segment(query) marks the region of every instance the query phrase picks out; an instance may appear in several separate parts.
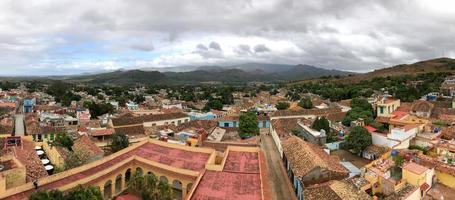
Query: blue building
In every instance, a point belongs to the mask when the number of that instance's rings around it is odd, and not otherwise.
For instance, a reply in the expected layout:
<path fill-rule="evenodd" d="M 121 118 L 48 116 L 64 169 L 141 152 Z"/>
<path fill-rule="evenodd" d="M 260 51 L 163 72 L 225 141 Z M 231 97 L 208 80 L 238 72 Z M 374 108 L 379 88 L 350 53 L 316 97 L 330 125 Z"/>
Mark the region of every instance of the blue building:
<path fill-rule="evenodd" d="M 24 113 L 29 113 L 33 112 L 33 109 L 36 104 L 36 99 L 34 98 L 26 98 L 25 100 L 24 98 L 23 105 L 23 109 Z"/>
<path fill-rule="evenodd" d="M 204 113 L 191 112 L 187 114 L 189 115 L 187 116 L 189 116 L 191 121 L 198 120 L 211 120 L 216 118 L 216 115 L 214 113 L 210 112 Z"/>

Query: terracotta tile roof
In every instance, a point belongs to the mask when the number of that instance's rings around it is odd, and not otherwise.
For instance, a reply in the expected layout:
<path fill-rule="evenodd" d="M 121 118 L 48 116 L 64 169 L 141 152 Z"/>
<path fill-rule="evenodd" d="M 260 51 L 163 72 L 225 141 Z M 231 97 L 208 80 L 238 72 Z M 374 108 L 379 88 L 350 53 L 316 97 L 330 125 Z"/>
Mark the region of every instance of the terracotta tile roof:
<path fill-rule="evenodd" d="M 176 131 L 181 131 L 187 129 L 201 129 L 201 128 L 208 132 L 209 132 L 216 127 L 217 127 L 218 123 L 214 120 L 197 120 L 195 121 L 190 121 L 182 124 L 176 127 Z"/>
<path fill-rule="evenodd" d="M 236 116 L 232 115 L 228 115 L 224 116 L 220 118 L 216 119 L 219 121 L 239 121 L 239 116 L 235 115 Z"/>
<path fill-rule="evenodd" d="M 411 111 L 414 112 L 431 112 L 434 106 L 433 104 L 427 101 L 421 100 L 416 100 L 418 101 L 414 101 L 411 107 Z"/>
<path fill-rule="evenodd" d="M 293 172 L 295 176 L 302 177 L 306 176 L 310 171 L 317 167 L 320 167 L 331 172 L 339 174 L 347 174 L 348 170 L 341 165 L 338 160 L 331 156 L 326 153 L 322 148 L 318 146 L 305 141 L 295 136 L 294 136 L 282 141 L 283 151 L 287 158 L 290 163 Z"/>
<path fill-rule="evenodd" d="M 333 122 L 338 122 L 342 121 L 345 117 L 347 113 L 345 112 L 333 112 L 335 113 L 330 113 L 325 116 L 326 118 L 327 119 Z"/>
<path fill-rule="evenodd" d="M 132 125 L 137 124 L 141 124 L 145 122 L 151 122 L 155 121 L 168 120 L 182 118 L 187 117 L 187 115 L 183 113 L 169 113 L 165 114 L 154 114 L 138 116 L 135 117 L 127 114 L 117 118 L 113 118 L 112 121 L 114 126 Z"/>
<path fill-rule="evenodd" d="M 325 116 L 329 114 L 337 113 L 341 112 L 341 108 L 333 107 L 332 108 L 322 109 L 316 109 L 318 108 L 310 109 L 290 110 L 279 110 L 272 114 L 272 117 L 291 116 L 308 115 L 310 115 Z"/>
<path fill-rule="evenodd" d="M 271 123 L 273 128 L 276 132 L 280 139 L 282 139 L 282 140 L 287 138 L 290 137 L 290 133 L 291 133 L 293 129 L 295 129 L 299 128 L 298 122 L 301 121 L 310 121 L 304 118 L 283 118 L 281 119 L 273 119 Z"/>
<path fill-rule="evenodd" d="M 376 121 L 380 123 L 389 123 L 390 119 L 389 117 L 385 117 L 379 116 L 377 117 L 376 117 L 375 121 Z"/>
<path fill-rule="evenodd" d="M 21 146 L 17 146 L 7 147 L 3 150 L 2 154 L 5 153 L 10 153 L 16 157 L 21 163 L 25 165 L 26 169 L 26 182 L 30 182 L 43 177 L 48 176 L 48 174 L 44 168 L 39 157 L 38 156 L 35 150 L 35 146 L 34 142 L 22 139 Z"/>
<path fill-rule="evenodd" d="M 115 131 L 114 129 L 110 129 L 106 128 L 107 129 L 91 129 L 90 131 L 90 135 L 93 136 L 105 136 L 112 135 Z"/>
<path fill-rule="evenodd" d="M 143 135 L 145 134 L 145 130 L 143 126 L 144 125 L 137 125 L 139 126 L 135 126 L 125 127 L 115 128 L 115 132 L 118 133 L 123 133 L 129 136 Z"/>
<path fill-rule="evenodd" d="M 103 154 L 103 151 L 92 141 L 91 141 L 89 137 L 85 135 L 81 136 L 81 137 L 74 141 L 72 148 L 74 152 L 78 152 L 88 156 L 89 158 L 93 158 L 99 156 Z"/>
<path fill-rule="evenodd" d="M 305 188 L 303 192 L 304 198 L 307 200 L 361 200 L 359 199 L 365 200 L 372 199 L 366 192 L 358 190 L 352 185 L 345 181 L 340 181 L 334 180 L 336 181 L 331 181 L 323 184 L 315 185 Z"/>
<path fill-rule="evenodd" d="M 377 129 L 371 126 L 367 125 L 365 125 L 364 128 L 368 130 L 368 132 L 373 133 L 374 131 L 375 133 Z"/>
<path fill-rule="evenodd" d="M 11 134 L 13 131 L 14 122 L 13 119 L 8 117 L 9 118 L 5 118 L 1 120 L 0 121 L 0 134 Z"/>
<path fill-rule="evenodd" d="M 53 111 L 61 109 L 63 107 L 58 106 L 42 105 L 36 105 L 35 107 L 34 105 L 34 110 L 41 111 Z"/>
<path fill-rule="evenodd" d="M 3 107 L 16 108 L 16 103 L 14 102 L 0 102 L 0 107 Z"/>
<path fill-rule="evenodd" d="M 391 113 L 392 114 L 394 119 L 400 119 L 404 117 L 409 114 L 409 112 L 396 110 Z"/>
<path fill-rule="evenodd" d="M 368 146 L 364 151 L 372 154 L 378 155 L 382 155 L 388 151 L 390 150 L 390 148 L 382 146 L 372 145 Z"/>

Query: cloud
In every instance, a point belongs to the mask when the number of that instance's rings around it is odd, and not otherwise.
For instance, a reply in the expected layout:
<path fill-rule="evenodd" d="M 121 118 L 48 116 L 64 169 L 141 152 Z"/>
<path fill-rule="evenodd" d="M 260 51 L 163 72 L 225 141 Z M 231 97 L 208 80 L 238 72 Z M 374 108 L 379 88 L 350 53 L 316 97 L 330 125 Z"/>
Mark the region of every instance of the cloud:
<path fill-rule="evenodd" d="M 201 44 L 199 44 L 195 47 L 199 50 L 206 51 L 208 51 L 208 49 L 205 45 Z"/>
<path fill-rule="evenodd" d="M 213 42 L 213 41 L 209 44 L 209 48 L 220 51 L 222 51 L 221 47 L 220 46 L 217 42 Z"/>
<path fill-rule="evenodd" d="M 392 65 L 445 56 L 453 56 L 455 51 L 455 11 L 455 2 L 448 0 L 418 0 L 414 1 L 402 0 L 389 1 L 317 0 L 298 1 L 294 0 L 222 0 L 218 1 L 196 0 L 192 1 L 178 0 L 142 0 L 134 1 L 108 0 L 90 1 L 50 0 L 44 1 L 6 0 L 0 2 L 0 73 L 7 74 L 51 74 L 56 66 L 65 65 L 65 70 L 55 73 L 76 73 L 95 69 L 86 63 L 115 63 L 115 67 L 134 68 L 143 64 L 158 66 L 191 65 L 196 64 L 230 64 L 242 62 L 266 62 L 296 64 L 309 64 L 321 67 L 357 71 L 367 71 Z"/>
<path fill-rule="evenodd" d="M 259 53 L 264 52 L 268 52 L 271 50 L 268 48 L 263 44 L 259 44 L 255 46 L 254 47 L 254 52 Z"/>

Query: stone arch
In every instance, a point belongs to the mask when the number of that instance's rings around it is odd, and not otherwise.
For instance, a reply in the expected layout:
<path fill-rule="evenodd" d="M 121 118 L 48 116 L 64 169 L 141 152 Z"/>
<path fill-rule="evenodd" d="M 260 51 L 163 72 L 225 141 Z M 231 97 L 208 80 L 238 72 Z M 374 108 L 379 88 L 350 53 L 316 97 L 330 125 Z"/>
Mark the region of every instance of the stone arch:
<path fill-rule="evenodd" d="M 165 183 L 169 183 L 169 182 L 166 176 L 160 176 L 159 180 L 165 182 Z"/>
<path fill-rule="evenodd" d="M 103 193 L 104 199 L 110 199 L 112 196 L 112 182 L 113 181 L 109 180 L 104 184 L 104 195 Z"/>
<path fill-rule="evenodd" d="M 131 168 L 128 168 L 125 172 L 125 176 L 124 174 L 125 180 L 125 185 L 127 185 L 127 184 L 131 178 L 131 170 L 132 172 Z"/>
<path fill-rule="evenodd" d="M 193 183 L 188 183 L 187 186 L 187 193 L 190 191 L 193 185 Z"/>
<path fill-rule="evenodd" d="M 140 176 L 144 175 L 143 174 L 143 169 L 140 167 L 138 167 L 137 166 L 135 175 Z"/>
<path fill-rule="evenodd" d="M 115 182 L 115 194 L 120 194 L 118 193 L 122 192 L 123 188 L 122 187 L 122 174 L 120 174 L 116 177 Z"/>
<path fill-rule="evenodd" d="M 173 179 L 172 186 L 174 189 L 182 190 L 182 182 L 176 179 L 174 181 Z"/>

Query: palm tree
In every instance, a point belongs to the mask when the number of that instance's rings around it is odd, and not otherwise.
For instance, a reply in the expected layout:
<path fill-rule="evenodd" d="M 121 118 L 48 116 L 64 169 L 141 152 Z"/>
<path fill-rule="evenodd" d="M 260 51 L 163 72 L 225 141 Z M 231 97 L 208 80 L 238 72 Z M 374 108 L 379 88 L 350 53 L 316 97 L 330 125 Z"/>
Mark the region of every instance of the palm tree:
<path fill-rule="evenodd" d="M 159 180 L 152 174 L 146 174 L 144 175 L 136 175 L 129 181 L 128 186 L 128 191 L 132 194 L 139 196 L 144 200 L 172 200 L 172 190 L 169 184 Z"/>

